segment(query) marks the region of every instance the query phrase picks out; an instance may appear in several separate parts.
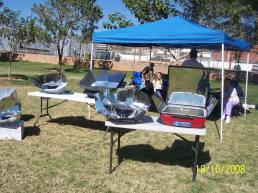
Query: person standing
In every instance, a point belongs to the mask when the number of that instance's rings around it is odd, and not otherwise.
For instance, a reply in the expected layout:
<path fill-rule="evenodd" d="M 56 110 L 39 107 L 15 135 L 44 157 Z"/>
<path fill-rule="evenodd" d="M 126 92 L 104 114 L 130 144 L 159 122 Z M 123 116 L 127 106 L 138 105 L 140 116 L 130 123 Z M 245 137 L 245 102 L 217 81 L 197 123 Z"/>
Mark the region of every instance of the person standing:
<path fill-rule="evenodd" d="M 149 96 L 154 93 L 153 85 L 151 81 L 150 82 L 149 74 L 143 74 L 142 85 L 141 83 L 140 89 L 144 92 L 148 94 Z"/>
<path fill-rule="evenodd" d="M 182 64 L 181 66 L 186 67 L 200 68 L 204 68 L 203 64 L 201 64 L 201 63 L 197 61 L 198 53 L 196 49 L 191 49 L 190 53 L 189 54 L 190 58 L 189 60 L 185 60 Z"/>
<path fill-rule="evenodd" d="M 146 66 L 142 71 L 142 75 L 145 76 L 143 75 L 147 74 L 151 77 L 149 78 L 152 78 L 154 74 L 154 63 L 150 63 L 150 65 Z"/>

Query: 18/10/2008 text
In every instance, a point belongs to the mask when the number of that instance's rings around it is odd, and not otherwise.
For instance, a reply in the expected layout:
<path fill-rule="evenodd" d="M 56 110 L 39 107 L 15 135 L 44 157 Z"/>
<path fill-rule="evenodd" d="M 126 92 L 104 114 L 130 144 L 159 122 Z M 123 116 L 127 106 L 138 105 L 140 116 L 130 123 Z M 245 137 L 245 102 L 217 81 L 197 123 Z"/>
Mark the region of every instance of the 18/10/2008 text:
<path fill-rule="evenodd" d="M 209 165 L 202 165 L 196 166 L 197 168 L 197 172 L 201 174 L 206 174 L 210 173 L 217 174 L 244 174 L 246 171 L 246 166 L 243 164 L 230 164 L 226 165 L 216 164 L 213 164 Z"/>

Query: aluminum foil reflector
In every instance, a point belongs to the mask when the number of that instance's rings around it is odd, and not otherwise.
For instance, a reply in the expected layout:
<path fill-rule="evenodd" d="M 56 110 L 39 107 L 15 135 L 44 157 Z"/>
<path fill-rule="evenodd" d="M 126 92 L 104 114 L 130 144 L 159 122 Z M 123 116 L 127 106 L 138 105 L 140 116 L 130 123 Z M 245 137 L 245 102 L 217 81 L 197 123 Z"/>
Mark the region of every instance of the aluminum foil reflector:
<path fill-rule="evenodd" d="M 108 89 L 103 92 L 98 92 L 100 93 L 95 94 L 96 107 L 96 111 L 101 114 L 109 118 L 116 120 L 128 122 L 136 122 L 142 120 L 145 113 L 148 109 L 150 106 L 150 100 L 148 95 L 141 91 L 137 89 L 133 88 L 122 88 L 118 89 Z"/>
<path fill-rule="evenodd" d="M 0 91 L 0 124 L 5 124 L 12 123 L 16 122 L 20 120 L 21 112 L 21 106 L 18 100 L 17 94 L 15 89 L 13 88 L 1 88 Z"/>
<path fill-rule="evenodd" d="M 65 89 L 67 85 L 67 80 L 64 74 L 60 73 L 56 73 L 52 74 L 46 74 L 38 76 L 35 77 L 33 81 L 34 85 L 40 88 L 43 92 L 55 94 L 61 94 L 65 92 Z"/>
<path fill-rule="evenodd" d="M 205 97 L 202 95 L 186 92 L 175 92 L 171 94 L 168 101 L 169 104 L 180 105 L 192 106 L 199 107 L 205 107 L 206 101 Z"/>
<path fill-rule="evenodd" d="M 89 97 L 94 97 L 96 93 L 101 92 L 102 92 L 106 89 L 111 88 L 118 88 L 122 86 L 125 77 L 125 73 L 119 72 L 110 71 L 106 70 L 99 70 L 97 71 L 89 71 L 85 76 L 80 82 L 80 86 Z"/>

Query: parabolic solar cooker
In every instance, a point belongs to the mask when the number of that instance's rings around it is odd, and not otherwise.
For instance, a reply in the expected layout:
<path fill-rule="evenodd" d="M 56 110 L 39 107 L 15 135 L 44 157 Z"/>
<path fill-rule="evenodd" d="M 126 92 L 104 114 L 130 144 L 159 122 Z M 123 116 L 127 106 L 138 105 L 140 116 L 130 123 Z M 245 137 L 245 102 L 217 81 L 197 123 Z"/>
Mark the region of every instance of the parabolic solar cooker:
<path fill-rule="evenodd" d="M 48 93 L 55 94 L 61 94 L 65 92 L 65 89 L 67 85 L 67 80 L 64 74 L 62 73 L 55 73 L 51 74 L 47 74 L 36 76 L 33 80 L 33 84 L 41 89 L 41 91 Z"/>
<path fill-rule="evenodd" d="M 13 123 L 18 121 L 20 120 L 21 112 L 21 106 L 17 96 L 16 90 L 13 88 L 1 88 L 0 91 L 0 125 L 3 124 Z"/>
<path fill-rule="evenodd" d="M 119 88 L 117 89 L 108 89 L 95 94 L 96 111 L 101 114 L 105 116 L 114 120 L 129 122 L 137 122 L 143 119 L 145 112 L 149 109 L 150 105 L 150 100 L 148 95 L 138 89 L 134 88 Z"/>
<path fill-rule="evenodd" d="M 95 94 L 99 92 L 106 90 L 104 89 L 117 88 L 122 87 L 124 80 L 126 74 L 122 72 L 117 72 L 106 70 L 100 70 L 96 71 L 89 71 L 85 76 L 80 82 L 80 86 L 88 96 L 94 98 Z"/>

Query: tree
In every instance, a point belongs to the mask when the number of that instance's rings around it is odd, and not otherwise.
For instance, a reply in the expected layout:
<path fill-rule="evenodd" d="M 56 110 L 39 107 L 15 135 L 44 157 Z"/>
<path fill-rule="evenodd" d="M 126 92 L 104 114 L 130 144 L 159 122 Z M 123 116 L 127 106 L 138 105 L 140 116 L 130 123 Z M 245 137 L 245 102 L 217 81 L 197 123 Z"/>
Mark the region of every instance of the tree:
<path fill-rule="evenodd" d="M 245 39 L 246 40 L 254 43 L 256 42 L 257 26 L 257 3 L 254 2 L 254 0 L 230 0 L 226 1 L 222 0 L 178 0 L 177 3 L 183 9 L 182 14 L 184 17 L 199 23 L 203 24 L 212 28 L 220 29 L 224 31 L 232 36 Z M 254 9 L 256 9 L 256 15 L 254 10 Z"/>
<path fill-rule="evenodd" d="M 235 1 L 228 1 L 226 5 L 225 6 L 228 14 L 226 14 L 226 18 L 227 18 L 223 24 L 222 22 L 222 27 L 225 31 L 233 36 L 245 39 L 253 45 L 257 43 L 258 23 L 258 15 L 257 2 L 255 5 L 254 1 L 248 1 L 239 0 Z"/>
<path fill-rule="evenodd" d="M 220 11 L 216 9 L 215 10 L 215 6 L 219 7 L 219 4 L 216 4 L 215 0 L 214 1 L 210 0 L 177 0 L 178 5 L 182 8 L 181 15 L 186 18 L 193 21 L 198 22 L 204 23 L 209 22 L 210 24 L 215 21 L 212 21 L 217 18 L 216 15 L 217 11 Z M 215 15 L 215 19 L 214 17 Z"/>
<path fill-rule="evenodd" d="M 114 12 L 116 13 L 109 14 L 108 17 L 109 21 L 103 23 L 103 27 L 106 29 L 111 29 L 124 28 L 129 26 L 133 26 L 133 22 L 131 20 L 127 20 L 125 16 L 118 12 Z"/>
<path fill-rule="evenodd" d="M 1 24 L 0 35 L 1 39 L 0 40 L 0 45 L 9 56 L 9 64 L 8 75 L 11 79 L 11 66 L 13 58 L 18 49 L 24 44 L 32 42 L 31 36 L 29 36 L 29 32 L 28 23 L 31 23 L 30 22 L 29 18 L 26 19 L 20 16 L 20 13 L 18 12 L 13 11 L 8 8 L 4 8 L 2 12 L 0 14 L 0 26 Z"/>
<path fill-rule="evenodd" d="M 34 4 L 32 10 L 35 15 L 35 18 L 39 25 L 40 31 L 40 35 L 38 36 L 41 40 L 55 45 L 58 52 L 59 64 L 59 70 L 61 70 L 62 61 L 64 48 L 70 38 L 77 37 L 82 37 L 85 41 L 90 39 L 93 32 L 96 27 L 96 24 L 102 16 L 102 11 L 98 5 L 95 4 L 96 0 L 46 0 L 42 3 L 38 4 Z"/>
<path fill-rule="evenodd" d="M 176 9 L 174 1 L 168 0 L 122 0 L 125 5 L 138 20 L 141 23 L 143 23 L 157 20 L 167 18 L 172 15 L 176 15 L 180 12 Z"/>
<path fill-rule="evenodd" d="M 224 31 L 232 36 L 244 39 L 255 44 L 257 41 L 258 37 L 257 33 L 258 29 L 258 5 L 256 0 L 226 0 L 228 1 L 220 0 L 123 0 L 125 5 L 138 20 L 142 23 L 161 19 L 176 15 L 180 15 L 188 19 L 202 24 L 212 28 L 224 30 Z"/>

